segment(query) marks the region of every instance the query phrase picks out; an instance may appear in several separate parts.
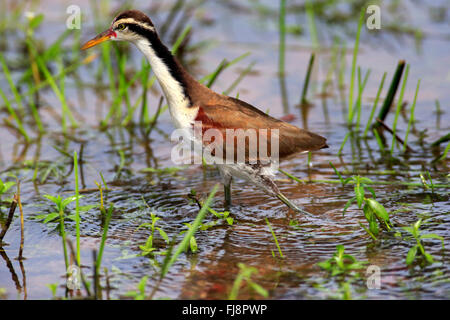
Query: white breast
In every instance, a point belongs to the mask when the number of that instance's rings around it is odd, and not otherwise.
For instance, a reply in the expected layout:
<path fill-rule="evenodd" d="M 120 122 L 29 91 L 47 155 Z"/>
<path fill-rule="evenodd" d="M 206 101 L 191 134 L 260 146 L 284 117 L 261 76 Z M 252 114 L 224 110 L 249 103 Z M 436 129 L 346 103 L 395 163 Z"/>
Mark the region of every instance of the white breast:
<path fill-rule="evenodd" d="M 158 80 L 166 98 L 169 106 L 169 110 L 174 124 L 176 128 L 187 128 L 192 126 L 197 115 L 198 108 L 189 108 L 189 100 L 184 93 L 183 87 L 170 73 L 166 65 L 155 53 L 148 41 L 142 39 L 135 42 L 136 46 L 141 50 L 148 60 L 154 73 Z"/>

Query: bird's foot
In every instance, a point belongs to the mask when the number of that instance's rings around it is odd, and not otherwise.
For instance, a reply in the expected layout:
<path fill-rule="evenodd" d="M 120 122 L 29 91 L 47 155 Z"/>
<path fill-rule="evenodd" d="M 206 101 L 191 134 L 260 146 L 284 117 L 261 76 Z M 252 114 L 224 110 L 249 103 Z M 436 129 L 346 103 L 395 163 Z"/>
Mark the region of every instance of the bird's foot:
<path fill-rule="evenodd" d="M 275 196 L 290 208 L 295 211 L 301 213 L 308 215 L 310 215 L 312 214 L 308 212 L 302 209 L 301 209 L 293 203 L 286 197 L 281 193 L 279 193 Z"/>

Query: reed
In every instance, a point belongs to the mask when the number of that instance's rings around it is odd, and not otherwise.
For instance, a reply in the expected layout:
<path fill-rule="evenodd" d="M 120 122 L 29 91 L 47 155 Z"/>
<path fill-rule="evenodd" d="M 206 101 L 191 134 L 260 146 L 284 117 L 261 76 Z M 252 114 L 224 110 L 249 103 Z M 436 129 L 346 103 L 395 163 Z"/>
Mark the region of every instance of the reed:
<path fill-rule="evenodd" d="M 60 231 L 62 239 L 63 250 L 65 265 L 66 274 L 69 267 L 68 252 L 67 253 L 66 240 L 66 236 L 64 224 L 64 214 L 63 209 L 60 208 L 58 214 L 59 212 L 59 221 Z"/>
<path fill-rule="evenodd" d="M 211 87 L 216 80 L 219 75 L 226 67 L 228 63 L 229 62 L 225 59 L 223 59 L 219 64 L 215 71 L 212 73 L 206 85 L 208 88 L 212 88 Z"/>
<path fill-rule="evenodd" d="M 361 84 L 361 70 L 359 66 L 358 68 L 358 95 L 356 105 L 357 113 L 356 128 L 356 132 L 359 132 L 360 123 L 361 119 L 362 99 L 362 96 L 368 80 L 371 70 L 372 69 L 368 69 L 362 82 Z"/>
<path fill-rule="evenodd" d="M 344 43 L 340 51 L 340 60 L 338 72 L 338 87 L 341 91 L 342 90 L 345 88 L 345 82 L 344 77 L 345 79 L 346 61 L 346 52 L 347 50 L 345 42 Z"/>
<path fill-rule="evenodd" d="M 338 151 L 337 155 L 340 156 L 341 156 L 343 148 L 344 148 L 344 146 L 351 134 L 351 132 L 347 132 L 347 133 L 344 138 Z"/>
<path fill-rule="evenodd" d="M 307 103 L 306 95 L 307 95 L 308 88 L 312 71 L 313 66 L 315 59 L 315 53 L 313 52 L 310 57 L 308 65 L 307 73 L 306 74 L 302 91 L 301 100 L 300 105 L 303 105 Z"/>
<path fill-rule="evenodd" d="M 17 195 L 16 200 L 17 198 L 17 205 L 19 209 L 20 215 L 20 233 L 21 233 L 19 250 L 18 259 L 19 261 L 23 260 L 24 239 L 24 216 L 21 198 L 20 180 L 16 177 Z"/>
<path fill-rule="evenodd" d="M 79 195 L 79 183 L 78 160 L 77 153 L 78 152 L 74 151 L 73 159 L 74 173 L 75 177 L 75 181 L 76 213 L 75 219 L 76 221 L 76 253 L 77 265 L 80 266 L 81 264 L 81 260 L 80 239 L 80 216 Z"/>
<path fill-rule="evenodd" d="M 53 76 L 53 80 L 58 80 L 63 77 L 75 71 L 82 65 L 91 63 L 95 55 L 90 55 L 81 61 L 77 61 L 66 67 L 65 67 L 63 71 Z M 50 85 L 50 81 L 47 79 L 42 79 L 39 83 L 28 89 L 29 90 L 21 95 L 26 96 L 31 96 L 39 91 L 44 88 Z"/>
<path fill-rule="evenodd" d="M 385 79 L 387 74 L 387 72 L 384 72 L 375 98 L 374 103 L 373 105 L 364 131 L 363 138 L 367 138 L 367 134 L 372 123 L 373 119 L 376 109 L 379 99 L 381 93 L 383 88 Z"/>
<path fill-rule="evenodd" d="M 250 73 L 252 69 L 255 64 L 255 62 L 251 62 L 239 75 L 237 79 L 222 93 L 225 95 L 229 95 L 231 91 L 233 91 L 239 84 L 244 78 L 244 77 Z"/>
<path fill-rule="evenodd" d="M 145 58 L 143 58 L 141 64 L 142 73 L 141 71 L 142 92 L 140 122 L 141 125 L 150 123 L 149 122 L 148 106 L 147 99 L 147 91 L 150 72 L 151 68 L 149 64 Z"/>
<path fill-rule="evenodd" d="M 107 213 L 103 227 L 103 232 L 97 257 L 95 264 L 95 267 L 97 271 L 97 273 L 99 273 L 101 265 L 103 254 L 104 249 L 109 228 L 110 221 L 112 216 L 113 206 L 111 204 L 107 212 Z"/>
<path fill-rule="evenodd" d="M 120 107 L 120 102 L 125 101 L 126 108 L 127 110 L 127 114 L 126 118 L 132 118 L 133 109 L 131 106 L 129 99 L 129 92 L 125 88 L 127 82 L 125 69 L 126 69 L 127 58 L 127 54 L 120 54 L 117 46 L 116 48 L 116 55 L 117 53 L 119 75 L 118 77 L 119 81 L 118 86 L 119 84 L 119 92 L 123 93 L 119 95 L 120 99 L 119 100 L 117 108 L 116 121 L 119 122 L 122 117 L 122 111 Z M 136 75 L 136 80 L 140 77 Z"/>
<path fill-rule="evenodd" d="M 412 125 L 415 120 L 415 115 L 414 115 L 416 104 L 418 94 L 421 80 L 419 79 L 417 84 L 415 93 L 413 103 L 411 107 L 410 115 L 407 128 L 406 131 L 403 146 L 403 152 L 406 152 L 407 148 L 407 142 L 409 133 L 411 129 Z"/>
<path fill-rule="evenodd" d="M 442 155 L 435 158 L 432 162 L 433 163 L 442 161 L 446 159 L 447 157 L 448 152 L 449 154 L 450 148 L 450 141 L 446 146 L 446 147 Z"/>
<path fill-rule="evenodd" d="M 315 19 L 314 9 L 313 5 L 310 0 L 306 0 L 305 3 L 305 7 L 308 24 L 308 27 L 313 44 L 313 46 L 316 50 L 319 46 L 319 41 L 317 29 Z"/>
<path fill-rule="evenodd" d="M 247 52 L 229 62 L 225 59 L 221 61 L 216 69 L 211 73 L 201 79 L 200 80 L 201 83 L 206 83 L 205 85 L 210 88 L 214 83 L 218 77 L 221 72 L 228 68 L 237 63 L 251 54 L 250 52 Z"/>
<path fill-rule="evenodd" d="M 2 97 L 5 103 L 7 109 L 10 115 L 15 121 L 17 125 L 17 129 L 19 132 L 25 139 L 28 143 L 30 140 L 30 138 L 25 129 L 20 119 L 17 115 L 9 100 L 3 90 L 0 87 L 0 94 Z"/>
<path fill-rule="evenodd" d="M 20 113 L 24 113 L 24 108 L 22 100 L 20 95 L 12 79 L 11 74 L 5 60 L 4 56 L 0 52 L 0 62 L 2 66 L 5 77 L 9 85 L 10 89 L 14 96 L 16 102 L 19 109 Z"/>
<path fill-rule="evenodd" d="M 406 67 L 404 79 L 403 80 L 399 98 L 397 104 L 395 116 L 394 121 L 392 127 L 393 134 L 392 135 L 392 140 L 390 152 L 393 155 L 394 147 L 397 141 L 395 135 L 396 137 L 396 132 L 398 119 L 400 112 L 402 106 L 404 93 L 406 86 L 409 70 L 409 63 Z"/>
<path fill-rule="evenodd" d="M 178 37 L 172 46 L 171 50 L 173 55 L 176 55 L 181 45 L 191 31 L 192 30 L 192 26 L 191 25 L 187 25 L 182 32 Z"/>
<path fill-rule="evenodd" d="M 55 60 L 57 56 L 61 54 L 61 48 L 62 44 L 68 37 L 71 33 L 71 30 L 67 29 L 42 53 L 41 58 L 44 63 Z M 30 67 L 24 71 L 20 78 L 18 83 L 20 84 L 28 79 L 34 78 L 35 82 L 35 85 L 40 85 L 42 80 L 39 76 L 36 62 L 35 62 L 33 50 L 27 48 L 28 50 L 30 63 Z M 31 37 L 27 41 L 32 41 Z"/>
<path fill-rule="evenodd" d="M 383 121 L 384 121 L 390 109 L 399 86 L 405 65 L 405 61 L 401 59 L 398 63 L 396 70 L 392 79 L 391 82 L 387 95 L 381 108 L 378 114 L 377 118 Z M 373 126 L 376 128 L 380 126 L 379 122 L 374 122 Z"/>
<path fill-rule="evenodd" d="M 66 125 L 65 121 L 66 117 L 68 118 L 71 123 L 72 127 L 77 127 L 78 125 L 74 118 L 70 109 L 67 104 L 67 102 L 64 95 L 58 86 L 55 80 L 37 52 L 34 48 L 34 44 L 27 40 L 27 46 L 29 47 L 33 54 L 39 68 L 43 73 L 60 102 L 62 107 L 62 124 L 63 132 L 66 132 Z"/>
<path fill-rule="evenodd" d="M 385 146 L 378 131 L 379 130 L 375 128 L 372 130 L 375 137 L 377 143 L 380 149 L 380 152 L 383 153 L 385 152 Z"/>
<path fill-rule="evenodd" d="M 441 137 L 435 141 L 430 145 L 433 147 L 435 147 L 439 145 L 444 142 L 450 141 L 450 133 L 447 134 Z"/>
<path fill-rule="evenodd" d="M 17 207 L 17 195 L 14 195 L 13 199 L 11 202 L 10 208 L 9 211 L 8 216 L 4 224 L 0 233 L 0 247 L 2 246 L 2 242 L 5 235 L 8 230 L 11 223 L 13 219 L 15 211 Z M 1 183 L 1 179 L 0 181 Z"/>
<path fill-rule="evenodd" d="M 4 101 L 8 111 L 11 116 L 15 121 L 18 127 L 19 132 L 23 135 L 26 141 L 29 143 L 30 139 L 20 119 L 17 115 L 11 103 L 7 97 L 4 91 L 0 87 L 0 94 Z M 23 109 L 22 101 L 17 89 L 13 82 L 9 69 L 4 58 L 3 54 L 0 53 L 0 63 L 2 66 L 3 71 L 8 83 L 15 98 L 16 102 L 19 107 L 19 109 Z"/>
<path fill-rule="evenodd" d="M 285 73 L 285 62 L 286 40 L 286 0 L 280 0 L 279 17 L 278 25 L 279 29 L 279 56 L 278 71 L 280 76 L 284 75 Z"/>
<path fill-rule="evenodd" d="M 353 104 L 354 86 L 356 67 L 357 57 L 359 49 L 360 35 L 364 18 L 365 12 L 365 8 L 363 7 L 360 13 L 359 21 L 355 43 L 353 51 L 352 63 L 351 72 L 350 86 L 349 90 L 348 113 L 348 124 L 350 125 L 352 121 L 353 113 Z"/>
<path fill-rule="evenodd" d="M 266 224 L 267 224 L 272 235 L 277 248 L 280 256 L 283 260 L 284 257 L 281 249 L 276 236 L 268 219 L 266 217 Z"/>
<path fill-rule="evenodd" d="M 110 109 L 105 118 L 101 121 L 101 125 L 103 126 L 107 125 L 110 117 L 118 113 L 117 108 L 118 110 L 118 101 L 120 94 L 116 88 L 115 81 L 114 71 L 111 59 L 111 53 L 110 53 L 112 45 L 110 42 L 104 42 L 101 46 L 102 54 L 101 65 L 99 65 L 99 71 L 101 72 L 103 68 L 100 66 L 102 65 L 107 68 L 107 73 L 109 81 L 109 90 L 112 96 L 113 102 Z"/>

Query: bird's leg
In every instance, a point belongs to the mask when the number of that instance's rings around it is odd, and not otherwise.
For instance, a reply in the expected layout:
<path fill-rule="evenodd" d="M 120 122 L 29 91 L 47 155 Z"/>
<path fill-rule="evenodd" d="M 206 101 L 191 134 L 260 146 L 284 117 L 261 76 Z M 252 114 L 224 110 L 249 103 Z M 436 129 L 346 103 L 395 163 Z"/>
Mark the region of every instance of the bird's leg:
<path fill-rule="evenodd" d="M 225 206 L 227 210 L 228 210 L 231 205 L 231 178 L 230 181 L 228 184 L 224 184 L 224 188 Z"/>
<path fill-rule="evenodd" d="M 228 210 L 231 205 L 231 189 L 232 175 L 226 170 L 222 167 L 219 167 L 219 171 L 221 175 L 224 186 L 224 190 L 225 206 L 227 210 Z"/>
<path fill-rule="evenodd" d="M 285 196 L 280 192 L 276 194 L 277 198 L 280 200 L 290 208 L 295 211 L 298 212 L 303 213 L 308 213 L 301 209 L 293 203 Z"/>
<path fill-rule="evenodd" d="M 285 196 L 283 195 L 275 183 L 270 177 L 266 176 L 262 176 L 262 178 L 264 182 L 264 186 L 267 191 L 269 191 L 270 194 L 274 195 L 291 209 L 297 212 L 309 215 L 310 213 L 306 212 L 306 211 L 301 209 L 293 203 Z"/>

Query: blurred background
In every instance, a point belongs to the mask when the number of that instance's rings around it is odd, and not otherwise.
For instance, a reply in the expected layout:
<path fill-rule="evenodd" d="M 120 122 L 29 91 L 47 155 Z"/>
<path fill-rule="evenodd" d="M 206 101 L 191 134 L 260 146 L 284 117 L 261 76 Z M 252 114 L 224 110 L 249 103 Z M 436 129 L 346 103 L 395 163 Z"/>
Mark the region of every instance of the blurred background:
<path fill-rule="evenodd" d="M 65 287 L 65 265 L 60 227 L 53 203 L 43 195 L 73 197 L 75 188 L 73 153 L 78 153 L 81 215 L 81 260 L 87 278 L 91 277 L 92 250 L 99 247 L 104 229 L 103 204 L 114 206 L 103 258 L 101 276 L 102 298 L 137 298 L 138 286 L 153 298 L 223 299 L 230 296 L 237 274 L 251 267 L 255 268 L 240 287 L 239 298 L 303 299 L 316 298 L 414 298 L 449 299 L 450 290 L 447 279 L 449 235 L 448 160 L 450 81 L 450 22 L 448 1 L 392 0 L 369 2 L 380 7 L 381 29 L 370 30 L 365 26 L 370 14 L 364 14 L 359 36 L 358 31 L 361 10 L 370 4 L 366 1 L 334 0 L 312 1 L 281 0 L 215 1 L 188 0 L 160 1 L 42 1 L 0 0 L 0 180 L 10 188 L 0 188 L 0 223 L 4 229 L 18 180 L 25 221 L 23 254 L 26 260 L 15 260 L 21 245 L 21 226 L 18 209 L 6 235 L 0 261 L 0 299 L 68 297 Z M 302 183 L 280 173 L 279 184 L 284 194 L 314 214 L 317 220 L 299 216 L 240 180 L 233 187 L 233 207 L 224 215 L 221 188 L 212 204 L 217 214 L 209 213 L 196 238 L 197 249 L 182 255 L 162 281 L 157 281 L 168 245 L 165 237 L 179 239 L 200 208 L 193 198 L 204 199 L 220 177 L 214 168 L 201 166 L 176 167 L 170 160 L 172 126 L 166 103 L 145 58 L 129 43 L 107 43 L 82 53 L 81 44 L 109 27 L 113 18 L 122 10 L 134 8 L 149 15 L 164 42 L 195 77 L 213 89 L 241 99 L 274 116 L 327 137 L 330 149 L 290 160 L 281 167 Z M 362 175 L 374 181 L 376 197 L 390 213 L 398 229 L 374 241 L 359 224 L 365 221 L 363 212 L 353 203 L 343 217 L 343 207 L 354 195 L 353 185 L 342 187 L 330 162 L 346 177 Z M 368 290 L 363 271 L 335 277 L 316 264 L 332 257 L 340 243 L 355 259 L 379 266 L 383 273 L 381 290 Z M 429 231 L 445 238 L 445 250 L 438 239 L 430 240 L 429 251 L 435 258 L 434 263 L 409 265 L 404 260 L 414 242 L 403 228 L 423 218 Z M 404 69 L 390 112 L 381 119 L 386 128 L 377 136 L 372 130 L 402 60 Z M 74 201 L 65 208 L 67 237 L 75 240 Z M 268 226 L 272 227 L 280 244 L 278 249 Z M 393 140 L 390 129 L 407 142 Z M 148 226 L 156 220 L 163 232 Z M 84 290 L 70 295 L 84 297 Z M 420 87 L 414 100 L 419 79 Z"/>

